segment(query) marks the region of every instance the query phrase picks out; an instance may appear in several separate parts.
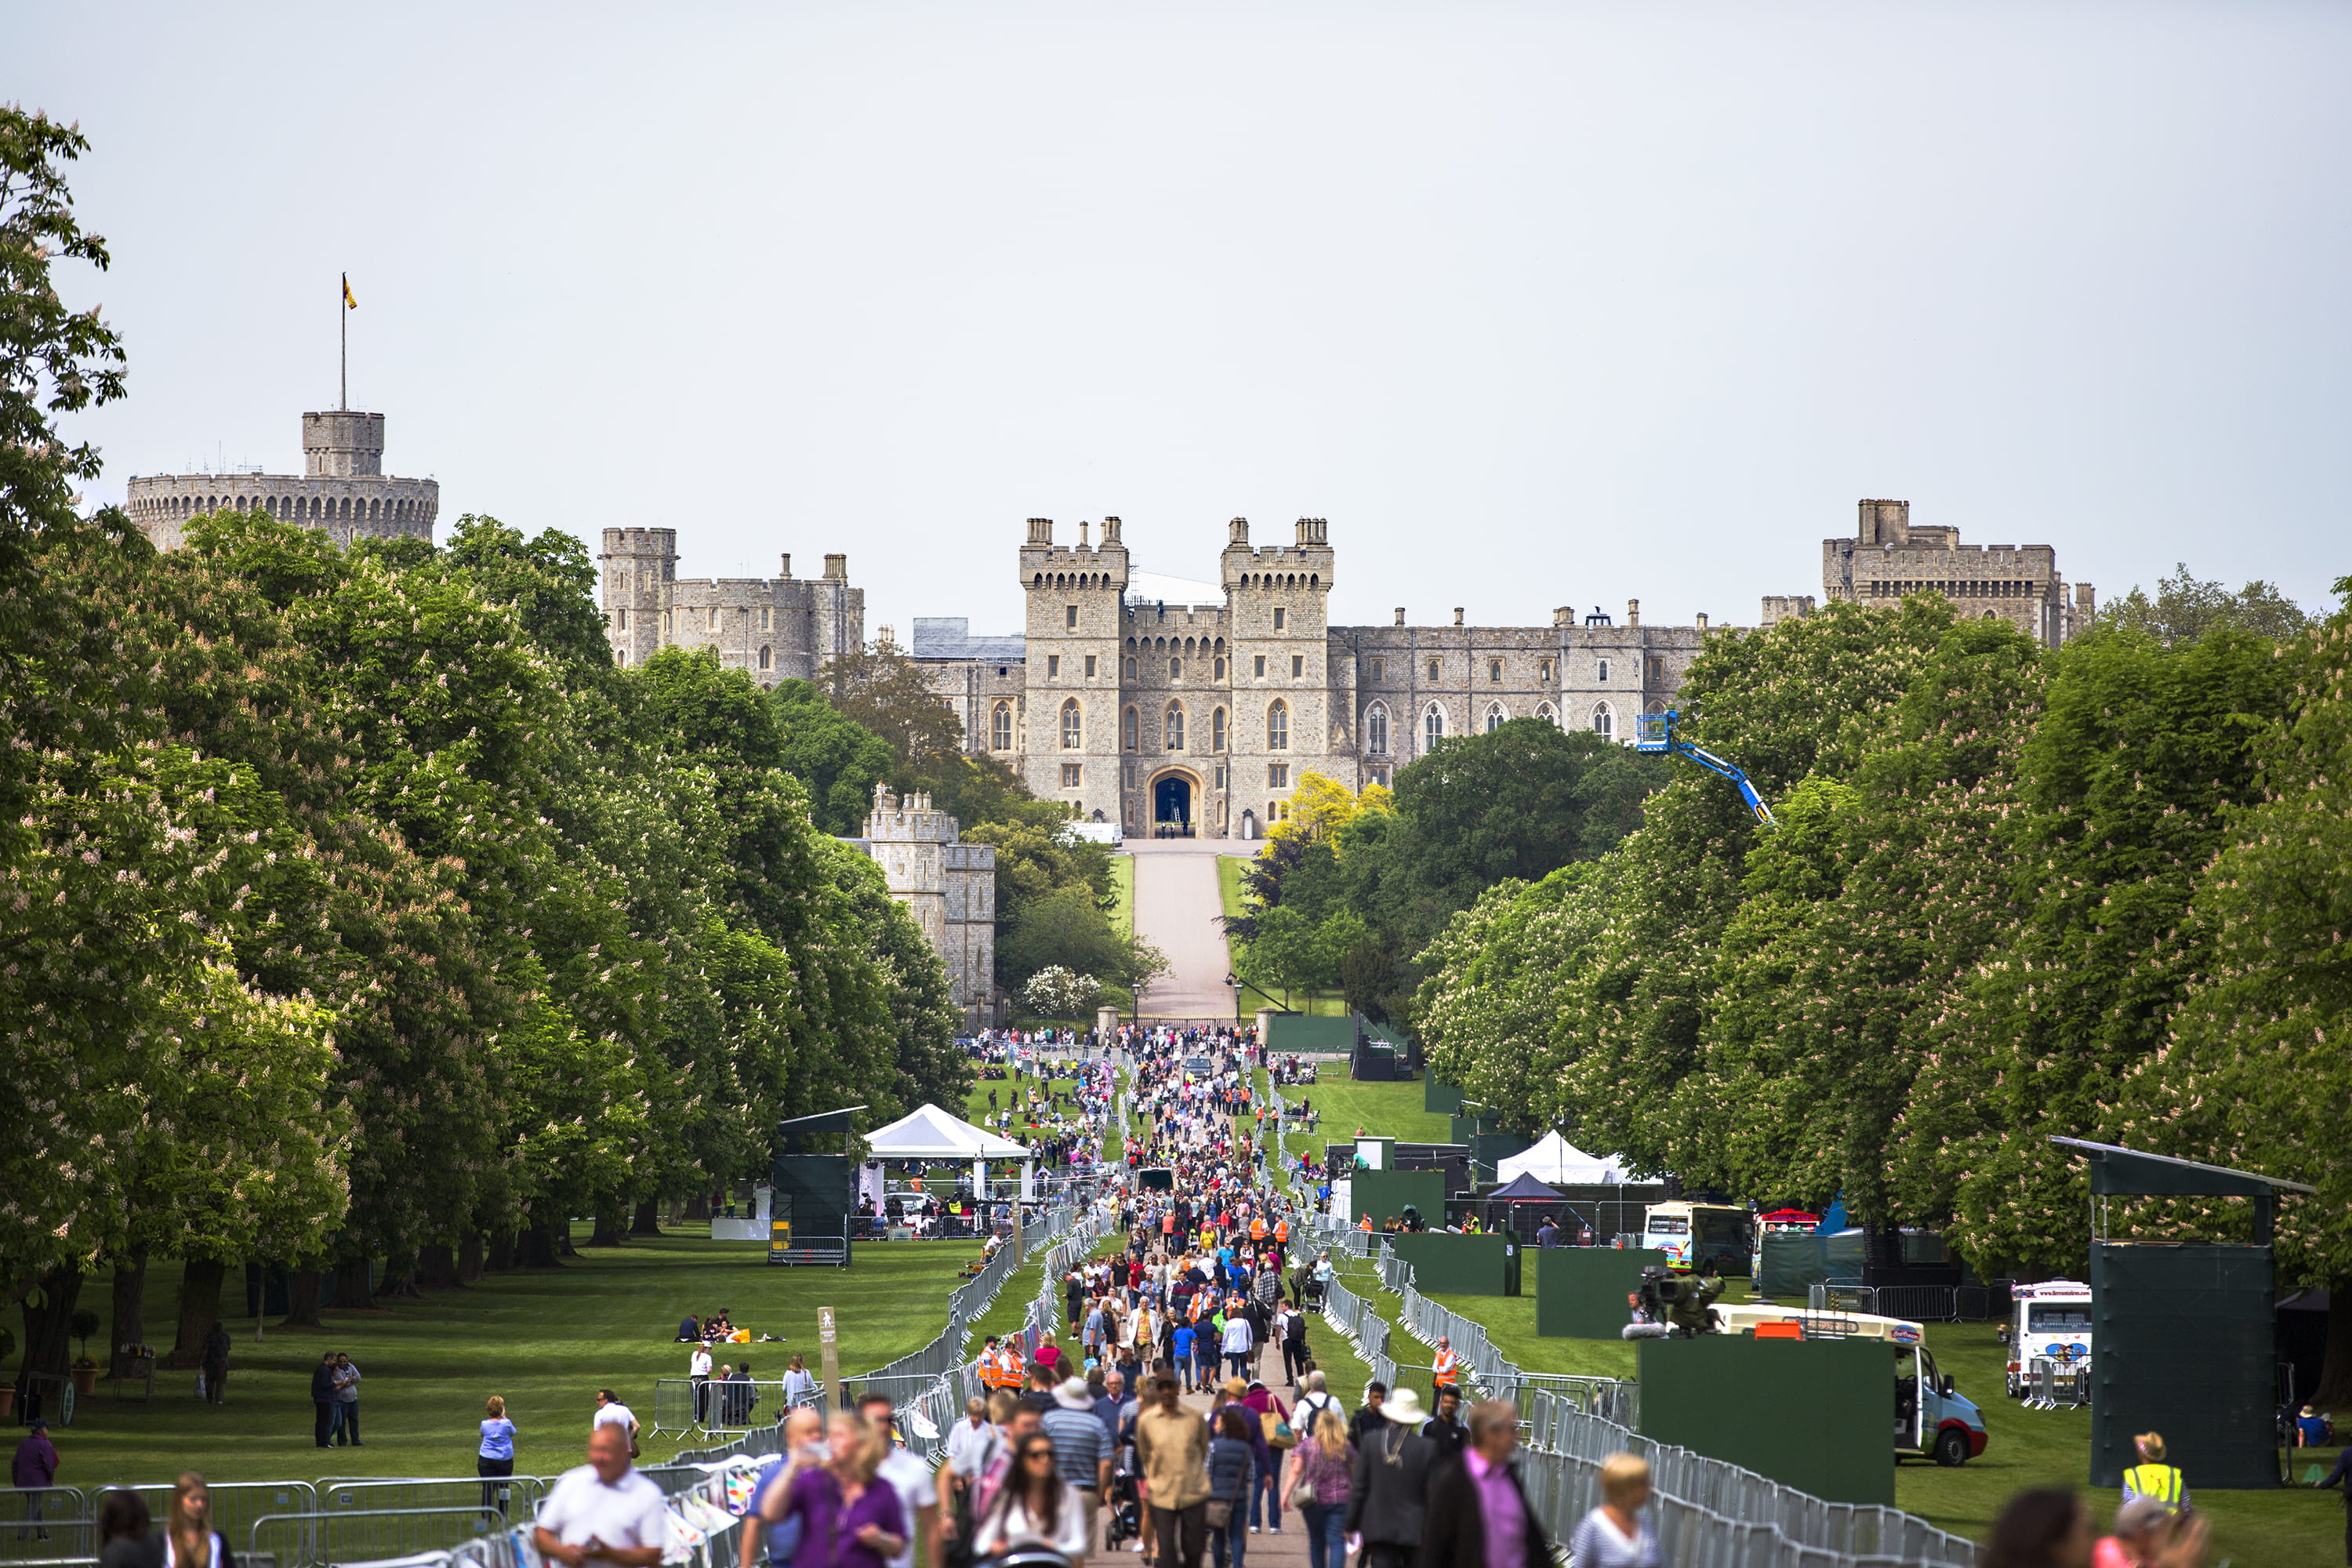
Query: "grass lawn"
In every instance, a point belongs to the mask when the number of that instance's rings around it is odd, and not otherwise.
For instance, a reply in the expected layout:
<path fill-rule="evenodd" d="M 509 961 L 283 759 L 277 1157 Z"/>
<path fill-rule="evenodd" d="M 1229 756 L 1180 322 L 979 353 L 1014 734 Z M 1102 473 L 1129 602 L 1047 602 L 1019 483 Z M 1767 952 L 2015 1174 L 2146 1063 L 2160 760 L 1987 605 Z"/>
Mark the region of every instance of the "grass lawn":
<path fill-rule="evenodd" d="M 719 1360 L 750 1359 L 758 1378 L 779 1377 L 795 1351 L 817 1366 L 816 1309 L 836 1309 L 843 1372 L 866 1371 L 920 1347 L 945 1326 L 947 1296 L 974 1248 L 964 1241 L 860 1246 L 850 1270 L 771 1268 L 761 1247 L 680 1233 L 617 1248 L 588 1248 L 561 1269 L 502 1272 L 468 1289 L 435 1292 L 373 1312 L 327 1313 L 325 1331 L 269 1329 L 257 1346 L 251 1318 L 227 1320 L 234 1342 L 228 1404 L 213 1407 L 194 1399 L 194 1372 L 160 1373 L 153 1404 L 115 1400 L 108 1385 L 79 1404 L 74 1426 L 52 1433 L 62 1458 L 60 1483 L 89 1489 L 112 1481 L 162 1481 L 194 1465 L 216 1480 L 471 1474 L 484 1398 L 501 1394 L 519 1429 L 518 1473 L 547 1475 L 582 1461 L 595 1389 L 609 1385 L 650 1426 L 656 1377 L 686 1375 L 688 1351 L 672 1339 L 680 1318 L 723 1306 L 740 1326 L 785 1335 L 785 1342 L 722 1347 Z M 313 1447 L 309 1374 L 328 1349 L 348 1352 L 362 1370 L 362 1448 L 324 1452 Z M 178 1269 L 160 1261 L 149 1269 L 147 1314 L 151 1335 L 168 1341 L 177 1308 Z M 81 1300 L 104 1311 L 110 1279 L 102 1275 L 85 1283 Z M 643 1444 L 648 1462 L 668 1458 L 681 1444 L 671 1435 Z M 242 1279 L 233 1275 L 229 1310 L 243 1312 Z"/>
<path fill-rule="evenodd" d="M 1220 855 L 1217 859 L 1218 875 L 1223 914 L 1229 919 L 1238 917 L 1244 912 L 1244 900 L 1241 878 L 1249 858 Z"/>
<path fill-rule="evenodd" d="M 1423 1086 L 1419 1082 L 1358 1082 L 1344 1077 L 1345 1063 L 1327 1063 L 1318 1084 L 1285 1089 L 1285 1100 L 1294 1104 L 1303 1097 L 1321 1114 L 1320 1132 L 1311 1135 L 1293 1134 L 1292 1144 L 1318 1157 L 1327 1141 L 1350 1142 L 1360 1127 L 1370 1136 L 1390 1136 L 1407 1142 L 1444 1142 L 1450 1139 L 1450 1118 L 1423 1110 Z"/>
<path fill-rule="evenodd" d="M 2039 1486 L 2086 1484 L 2091 1419 L 2088 1410 L 2031 1411 L 2003 1394 L 2005 1356 L 1991 1324 L 1930 1324 L 1927 1341 L 1941 1369 L 1984 1411 L 1989 1436 L 1986 1453 L 1959 1468 L 1942 1468 L 1927 1460 L 1906 1460 L 1895 1467 L 1897 1505 L 1946 1531 L 1982 1541 L 2002 1504 L 2018 1490 Z M 2214 1521 L 2213 1561 L 2253 1564 L 2333 1564 L 2341 1547 L 2344 1504 L 2336 1496 L 2304 1490 L 2227 1491 L 2199 1488 L 2189 1477 L 2193 1501 Z M 1536 1250 L 1522 1298 L 1433 1295 L 1441 1305 L 1483 1324 L 1502 1353 L 1528 1371 L 1627 1377 L 1635 1375 L 1636 1347 L 1622 1341 L 1538 1337 L 1535 1331 L 1536 1290 L 1545 1254 Z M 1393 1321 L 1400 1299 L 1382 1290 L 1368 1263 L 1343 1264 L 1349 1286 Z M 1400 1361 L 1426 1360 L 1429 1352 L 1397 1328 L 1392 1331 L 1391 1352 Z M 2108 1523 L 2116 1499 L 2103 1492 L 2093 1499 L 2099 1523 Z M 2297 1474 L 2309 1462 L 2333 1466 L 2334 1450 L 2296 1458 Z"/>
<path fill-rule="evenodd" d="M 1117 901 L 1111 914 L 1112 924 L 1123 938 L 1133 934 L 1135 872 L 1135 860 L 1130 853 L 1113 856 L 1110 861 L 1112 889 Z"/>

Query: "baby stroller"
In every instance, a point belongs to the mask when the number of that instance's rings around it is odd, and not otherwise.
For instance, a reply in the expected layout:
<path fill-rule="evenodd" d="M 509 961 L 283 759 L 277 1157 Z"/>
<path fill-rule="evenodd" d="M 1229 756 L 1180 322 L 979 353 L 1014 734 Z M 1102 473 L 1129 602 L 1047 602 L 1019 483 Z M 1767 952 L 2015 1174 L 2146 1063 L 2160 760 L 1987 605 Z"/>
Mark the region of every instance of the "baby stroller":
<path fill-rule="evenodd" d="M 1139 1478 L 1135 1447 L 1130 1444 L 1119 1447 L 1112 1479 L 1105 1526 L 1105 1550 L 1112 1551 L 1141 1535 L 1141 1516 Z"/>

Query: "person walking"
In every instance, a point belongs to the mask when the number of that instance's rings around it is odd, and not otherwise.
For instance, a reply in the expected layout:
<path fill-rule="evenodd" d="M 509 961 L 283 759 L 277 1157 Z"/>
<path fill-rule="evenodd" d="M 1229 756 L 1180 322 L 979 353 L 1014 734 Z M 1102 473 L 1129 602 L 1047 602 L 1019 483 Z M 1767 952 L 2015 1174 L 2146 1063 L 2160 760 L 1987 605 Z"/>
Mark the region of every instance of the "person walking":
<path fill-rule="evenodd" d="M 1246 1377 L 1255 1353 L 1255 1335 L 1248 1319 L 1238 1301 L 1228 1302 L 1221 1348 L 1226 1359 L 1229 1377 Z"/>
<path fill-rule="evenodd" d="M 2166 1445 L 2160 1434 L 2151 1431 L 2135 1436 L 2135 1446 L 2141 1462 L 2123 1471 L 2122 1498 L 2126 1502 L 2136 1497 L 2149 1497 L 2175 1513 L 2189 1506 L 2183 1471 L 2166 1463 Z"/>
<path fill-rule="evenodd" d="M 506 1519 L 511 1488 L 502 1482 L 514 1474 L 516 1426 L 506 1415 L 506 1405 L 502 1396 L 493 1394 L 487 1399 L 485 1418 L 480 1422 L 478 1452 L 478 1475 L 482 1478 L 482 1508 L 496 1509 L 501 1520 Z"/>
<path fill-rule="evenodd" d="M 790 1408 L 782 1423 L 781 1449 L 755 1476 L 741 1532 L 738 1568 L 789 1568 L 797 1554 L 802 1527 L 798 1519 L 770 1525 L 763 1517 L 764 1505 L 772 1492 L 779 1512 L 791 1483 L 801 1469 L 826 1462 L 823 1417 L 811 1406 Z"/>
<path fill-rule="evenodd" d="M 1207 1455 L 1208 1495 L 1204 1515 L 1215 1568 L 1244 1568 L 1247 1502 L 1256 1471 L 1256 1461 L 1241 1405 L 1228 1403 L 1216 1415 L 1216 1435 L 1210 1442 Z"/>
<path fill-rule="evenodd" d="M 633 1468 L 630 1427 L 621 1422 L 599 1420 L 591 1429 L 586 1462 L 562 1474 L 538 1509 L 531 1538 L 539 1554 L 571 1568 L 580 1568 L 591 1559 L 619 1568 L 657 1568 L 668 1536 L 668 1510 L 659 1485 Z"/>
<path fill-rule="evenodd" d="M 12 1484 L 23 1496 L 23 1516 L 36 1540 L 46 1541 L 51 1537 L 44 1522 L 47 1490 L 53 1487 L 60 1458 L 48 1435 L 48 1422 L 37 1416 L 30 1422 L 27 1436 L 16 1446 L 12 1461 Z"/>
<path fill-rule="evenodd" d="M 1153 1382 L 1156 1405 L 1142 1412 L 1136 1423 L 1137 1458 L 1143 1474 L 1143 1490 L 1155 1530 L 1158 1568 L 1201 1568 L 1205 1546 L 1208 1481 L 1206 1465 L 1209 1438 L 1201 1419 L 1180 1407 L 1176 1378 L 1163 1371 Z"/>
<path fill-rule="evenodd" d="M 1291 1455 L 1285 1487 L 1299 1512 L 1307 1539 L 1310 1568 L 1345 1568 L 1346 1553 L 1344 1522 L 1357 1453 L 1333 1400 L 1327 1394 L 1312 1411 L 1303 1396 L 1295 1415 L 1306 1429 Z"/>
<path fill-rule="evenodd" d="M 337 1412 L 331 1424 L 336 1446 L 361 1446 L 358 1386 L 362 1377 L 361 1372 L 345 1352 L 339 1352 L 336 1358 L 333 1377 Z"/>
<path fill-rule="evenodd" d="M 1651 1493 L 1651 1474 L 1647 1461 L 1628 1453 L 1608 1455 L 1601 1467 L 1601 1504 L 1588 1512 L 1572 1535 L 1570 1549 L 1571 1568 L 1655 1568 L 1663 1561 L 1653 1525 L 1643 1511 Z"/>
<path fill-rule="evenodd" d="M 1360 1439 L 1346 1520 L 1347 1532 L 1360 1539 L 1360 1568 L 1406 1568 L 1423 1537 L 1425 1498 L 1435 1457 L 1434 1446 L 1417 1430 L 1426 1417 L 1413 1389 L 1401 1387 L 1375 1406 L 1382 1422 L 1378 1429 L 1368 1430 Z"/>
<path fill-rule="evenodd" d="M 234 1557 L 213 1523 L 208 1486 L 201 1473 L 188 1471 L 177 1477 L 164 1536 L 163 1560 L 165 1568 L 234 1568 Z"/>
<path fill-rule="evenodd" d="M 1517 1410 L 1511 1403 L 1493 1399 L 1475 1404 L 1469 1414 L 1467 1446 L 1457 1458 L 1441 1467 L 1433 1479 L 1426 1507 L 1421 1568 L 1552 1568 L 1552 1548 L 1509 1460 L 1517 1447 Z"/>
<path fill-rule="evenodd" d="M 805 1365 L 803 1354 L 796 1353 L 792 1356 L 782 1382 L 782 1396 L 787 1407 L 814 1403 L 818 1390 L 818 1382 L 814 1375 Z"/>
<path fill-rule="evenodd" d="M 336 1403 L 335 1376 L 336 1352 L 327 1351 L 318 1365 L 313 1368 L 310 1380 L 310 1395 L 315 1410 L 314 1445 L 320 1448 L 331 1447 Z"/>
<path fill-rule="evenodd" d="M 1361 1450 L 1370 1434 L 1378 1431 L 1386 1419 L 1383 1409 L 1388 1392 L 1386 1384 L 1374 1379 L 1366 1384 L 1363 1394 L 1363 1403 L 1349 1422 L 1350 1440 Z"/>
<path fill-rule="evenodd" d="M 207 1403 L 218 1405 L 226 1403 L 225 1392 L 231 1345 L 230 1338 L 220 1321 L 215 1321 L 211 1325 L 201 1345 L 202 1368 Z"/>
<path fill-rule="evenodd" d="M 2347 1444 L 2339 1453 L 2335 1467 L 2325 1479 L 2315 1483 L 2316 1489 L 2343 1488 L 2346 1504 L 2345 1550 L 2347 1565 L 2352 1565 L 2352 1444 Z"/>
<path fill-rule="evenodd" d="M 859 1398 L 857 1412 L 881 1434 L 884 1454 L 876 1472 L 877 1479 L 898 1493 L 902 1514 L 909 1526 L 907 1544 L 889 1559 L 889 1568 L 914 1568 L 914 1540 L 919 1538 L 924 1543 L 927 1568 L 942 1568 L 944 1543 L 939 1515 L 940 1495 L 932 1468 L 903 1447 L 896 1424 L 896 1408 L 888 1395 L 871 1391 Z"/>
<path fill-rule="evenodd" d="M 1024 1436 L 1014 1454 L 1013 1468 L 977 1528 L 973 1546 L 979 1555 L 992 1555 L 1024 1546 L 1045 1546 L 1075 1563 L 1083 1562 L 1089 1548 L 1086 1511 L 1066 1483 L 1052 1439 L 1040 1430 Z"/>
<path fill-rule="evenodd" d="M 854 1411 L 834 1413 L 826 1426 L 827 1463 L 801 1471 L 782 1495 L 781 1510 L 773 1498 L 762 1501 L 762 1517 L 773 1524 L 797 1517 L 803 1528 L 793 1568 L 883 1568 L 908 1546 L 911 1531 L 895 1489 L 877 1478 L 886 1445 L 884 1436 Z"/>
<path fill-rule="evenodd" d="M 99 1504 L 97 1524 L 98 1568 L 162 1568 L 164 1542 L 152 1534 L 150 1510 L 138 1493 L 124 1487 L 107 1489 Z"/>
<path fill-rule="evenodd" d="M 1458 1387 L 1444 1386 L 1435 1391 L 1435 1412 L 1420 1430 L 1436 1445 L 1440 1464 L 1457 1458 L 1470 1440 L 1470 1434 L 1459 1416 L 1461 1399 Z"/>

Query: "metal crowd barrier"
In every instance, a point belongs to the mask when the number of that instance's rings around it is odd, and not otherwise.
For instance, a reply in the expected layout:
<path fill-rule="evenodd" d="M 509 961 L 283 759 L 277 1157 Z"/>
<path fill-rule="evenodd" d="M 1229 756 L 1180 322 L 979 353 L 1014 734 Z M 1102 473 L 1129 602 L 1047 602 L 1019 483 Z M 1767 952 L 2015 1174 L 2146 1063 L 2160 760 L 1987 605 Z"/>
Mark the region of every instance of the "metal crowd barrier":
<path fill-rule="evenodd" d="M 252 1554 L 269 1557 L 284 1568 L 298 1564 L 339 1564 L 372 1562 L 429 1551 L 453 1535 L 498 1529 L 502 1521 L 497 1509 L 482 1507 L 478 1500 L 470 1506 L 410 1507 L 261 1516 L 254 1521 L 247 1538 Z M 473 1482 L 478 1500 L 480 1480 Z"/>
<path fill-rule="evenodd" d="M 1971 1286 L 1867 1286 L 1853 1282 L 1834 1280 L 1808 1286 L 1808 1303 L 1811 1310 L 1864 1313 L 1921 1322 L 1983 1321 L 2006 1316 L 2011 1302 L 2007 1282 Z"/>
<path fill-rule="evenodd" d="M 654 1420 L 645 1435 L 657 1436 L 664 1431 L 740 1431 L 773 1423 L 789 1405 L 782 1379 L 736 1380 L 659 1378 L 655 1383 Z"/>

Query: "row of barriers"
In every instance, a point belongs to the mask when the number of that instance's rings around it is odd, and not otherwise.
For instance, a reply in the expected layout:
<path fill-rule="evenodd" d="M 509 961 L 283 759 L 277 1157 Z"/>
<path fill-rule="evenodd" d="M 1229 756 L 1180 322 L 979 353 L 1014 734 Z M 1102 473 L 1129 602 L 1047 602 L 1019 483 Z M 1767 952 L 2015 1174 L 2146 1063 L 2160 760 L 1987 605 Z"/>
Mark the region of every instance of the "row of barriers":
<path fill-rule="evenodd" d="M 1975 1568 L 1977 1545 L 1891 1507 L 1831 1503 L 1734 1465 L 1640 1436 L 1639 1383 L 1615 1379 L 1529 1373 L 1498 1352 L 1482 1325 L 1445 1308 L 1418 1291 L 1412 1268 L 1381 1237 L 1323 1222 L 1312 1233 L 1312 1244 L 1371 1258 L 1382 1288 L 1400 1297 L 1399 1321 L 1408 1333 L 1430 1345 L 1445 1336 L 1480 1393 L 1516 1403 L 1522 1424 L 1521 1479 L 1528 1496 L 1554 1541 L 1563 1544 L 1577 1522 L 1601 1502 L 1600 1466 L 1612 1454 L 1630 1451 L 1651 1466 L 1654 1517 L 1664 1563 L 1678 1568 Z M 1336 1278 L 1325 1294 L 1324 1319 L 1349 1334 L 1375 1378 L 1393 1387 L 1400 1370 L 1423 1368 L 1394 1358 L 1388 1321 Z M 1276 1126 L 1275 1153 L 1284 1164 L 1283 1131 Z M 1269 1083 L 1271 1104 L 1281 1103 Z"/>

